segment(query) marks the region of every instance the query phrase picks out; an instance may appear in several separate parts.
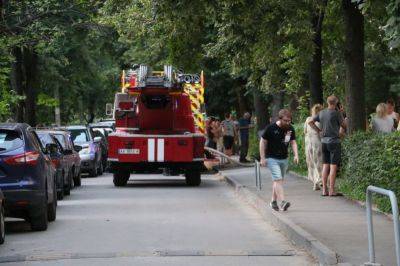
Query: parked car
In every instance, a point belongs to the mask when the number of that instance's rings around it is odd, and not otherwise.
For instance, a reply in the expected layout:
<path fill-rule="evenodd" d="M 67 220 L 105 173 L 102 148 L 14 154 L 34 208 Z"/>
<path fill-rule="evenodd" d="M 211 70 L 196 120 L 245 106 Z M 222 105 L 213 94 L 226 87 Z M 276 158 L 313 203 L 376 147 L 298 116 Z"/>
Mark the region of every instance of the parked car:
<path fill-rule="evenodd" d="M 71 138 L 74 144 L 83 148 L 79 151 L 79 155 L 81 160 L 81 172 L 87 172 L 90 176 L 95 177 L 103 173 L 102 154 L 100 142 L 101 142 L 101 137 L 94 137 L 93 131 L 89 127 L 83 126 L 69 126 L 65 128 L 71 133 Z"/>
<path fill-rule="evenodd" d="M 5 208 L 4 210 L 5 199 L 3 194 L 1 190 L 0 191 L 0 244 L 3 244 L 5 240 Z"/>
<path fill-rule="evenodd" d="M 48 149 L 42 145 L 35 131 L 29 125 L 22 123 L 0 123 L 0 187 L 6 199 L 5 206 L 5 212 L 6 216 L 22 218 L 30 222 L 32 230 L 40 231 L 47 229 L 48 221 L 54 221 L 56 217 L 57 196 L 56 189 L 56 171 L 48 155 Z"/>
<path fill-rule="evenodd" d="M 100 143 L 102 155 L 102 163 L 105 170 L 107 167 L 108 149 L 108 132 L 105 128 L 97 127 L 91 125 L 88 127 L 90 127 L 93 133 L 94 137 L 100 137 L 101 139 Z"/>
<path fill-rule="evenodd" d="M 57 139 L 64 140 L 63 134 L 70 134 L 67 132 L 63 133 L 59 131 L 47 130 L 36 130 L 41 142 L 44 146 L 49 147 L 49 153 L 52 161 L 56 169 L 57 195 L 58 199 L 63 199 L 64 195 L 70 195 L 70 191 L 74 185 L 74 179 L 77 174 L 75 164 L 78 163 L 78 170 L 80 167 L 80 162 L 79 155 L 73 150 L 66 147 L 64 148 L 60 141 Z M 74 157 L 74 151 L 78 157 L 78 162 Z"/>
<path fill-rule="evenodd" d="M 81 160 L 78 152 L 82 149 L 80 146 L 75 146 L 71 138 L 71 132 L 64 130 L 53 130 L 49 132 L 59 141 L 62 146 L 64 155 L 67 162 L 70 173 L 72 173 L 74 186 L 81 186 Z"/>

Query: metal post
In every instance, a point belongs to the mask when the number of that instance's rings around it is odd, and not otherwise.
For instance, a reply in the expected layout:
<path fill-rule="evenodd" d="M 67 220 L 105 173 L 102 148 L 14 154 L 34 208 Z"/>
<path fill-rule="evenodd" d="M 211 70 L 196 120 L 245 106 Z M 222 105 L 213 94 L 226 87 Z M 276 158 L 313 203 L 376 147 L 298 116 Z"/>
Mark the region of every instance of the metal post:
<path fill-rule="evenodd" d="M 366 208 L 367 218 L 368 236 L 369 256 L 369 262 L 371 263 L 375 263 L 375 252 L 374 239 L 372 213 L 372 203 L 371 199 L 372 193 L 367 188 L 366 201 Z"/>
<path fill-rule="evenodd" d="M 400 266 L 400 236 L 399 219 L 399 215 L 397 198 L 394 192 L 389 190 L 373 186 L 368 186 L 366 194 L 366 208 L 367 216 L 368 232 L 369 254 L 369 262 L 364 265 L 371 265 L 376 264 L 374 240 L 373 224 L 372 217 L 372 191 L 379 194 L 388 196 L 390 198 L 393 218 L 396 249 L 396 253 L 397 265 Z"/>
<path fill-rule="evenodd" d="M 261 175 L 261 170 L 260 172 L 261 166 L 260 168 L 260 163 L 259 161 L 257 170 L 258 174 L 258 178 L 259 190 L 263 189 L 262 188 Z"/>
<path fill-rule="evenodd" d="M 255 161 L 255 166 L 254 164 L 255 168 L 255 180 L 256 186 L 258 189 L 258 172 L 257 170 L 258 164 L 259 163 L 256 159 Z"/>

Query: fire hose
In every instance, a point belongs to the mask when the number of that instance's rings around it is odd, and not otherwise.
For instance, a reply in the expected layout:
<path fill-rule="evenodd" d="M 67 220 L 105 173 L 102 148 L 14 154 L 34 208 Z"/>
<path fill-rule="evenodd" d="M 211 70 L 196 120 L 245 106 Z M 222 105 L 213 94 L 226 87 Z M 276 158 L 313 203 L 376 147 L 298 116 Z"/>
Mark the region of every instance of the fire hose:
<path fill-rule="evenodd" d="M 206 147 L 203 148 L 213 154 L 219 155 L 219 156 L 224 158 L 228 160 L 230 162 L 237 165 L 244 167 L 254 167 L 255 164 L 253 163 L 242 163 L 238 161 L 233 159 L 225 154 L 219 151 L 212 148 Z"/>

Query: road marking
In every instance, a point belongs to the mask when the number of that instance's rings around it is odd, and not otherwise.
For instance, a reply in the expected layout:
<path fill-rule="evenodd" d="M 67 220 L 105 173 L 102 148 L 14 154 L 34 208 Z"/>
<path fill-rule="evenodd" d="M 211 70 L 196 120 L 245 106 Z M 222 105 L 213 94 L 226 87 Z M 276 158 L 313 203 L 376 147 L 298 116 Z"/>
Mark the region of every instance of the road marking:
<path fill-rule="evenodd" d="M 114 258 L 131 257 L 191 257 L 195 256 L 208 257 L 218 257 L 216 256 L 227 257 L 237 256 L 244 257 L 250 257 L 255 256 L 266 257 L 297 256 L 296 252 L 292 250 L 222 250 L 218 251 L 204 250 L 154 250 L 156 251 L 130 252 L 116 252 L 94 253 L 48 253 L 25 255 L 20 254 L 9 256 L 0 256 L 0 263 L 26 262 L 33 261 L 52 261 L 59 260 L 82 259 Z"/>

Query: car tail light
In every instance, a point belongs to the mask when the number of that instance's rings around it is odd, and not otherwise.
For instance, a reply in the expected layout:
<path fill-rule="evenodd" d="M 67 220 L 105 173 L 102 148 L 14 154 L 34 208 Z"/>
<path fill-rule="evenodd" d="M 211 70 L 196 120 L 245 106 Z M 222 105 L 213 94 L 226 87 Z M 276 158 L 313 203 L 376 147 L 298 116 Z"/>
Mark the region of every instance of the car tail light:
<path fill-rule="evenodd" d="M 34 151 L 32 152 L 28 152 L 10 157 L 5 160 L 6 163 L 12 165 L 26 164 L 31 165 L 36 165 L 37 162 L 40 155 L 38 152 Z"/>
<path fill-rule="evenodd" d="M 204 150 L 205 138 L 203 137 L 194 137 L 193 140 L 193 158 L 204 158 Z"/>
<path fill-rule="evenodd" d="M 60 160 L 58 159 L 53 159 L 51 160 L 53 165 L 56 167 L 58 167 L 60 164 Z"/>

